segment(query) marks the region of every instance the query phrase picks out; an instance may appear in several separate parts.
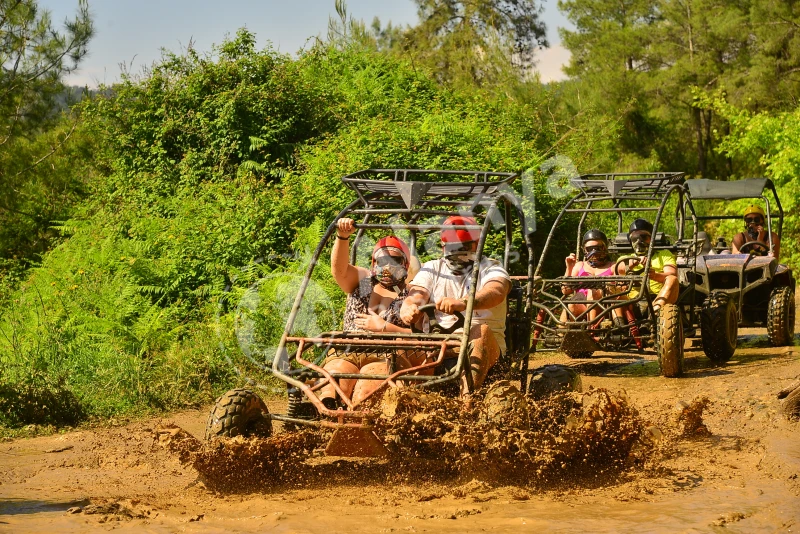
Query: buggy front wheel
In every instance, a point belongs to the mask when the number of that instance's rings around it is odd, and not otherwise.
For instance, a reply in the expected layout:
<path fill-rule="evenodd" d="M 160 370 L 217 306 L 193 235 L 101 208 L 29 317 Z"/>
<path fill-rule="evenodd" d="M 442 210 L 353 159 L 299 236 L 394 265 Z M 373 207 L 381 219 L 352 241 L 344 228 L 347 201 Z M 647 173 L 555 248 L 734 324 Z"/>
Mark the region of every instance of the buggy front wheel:
<path fill-rule="evenodd" d="M 787 346 L 793 343 L 794 334 L 795 312 L 794 294 L 791 287 L 786 286 L 773 289 L 770 298 L 768 308 L 768 316 L 767 327 L 769 342 L 774 346 Z"/>
<path fill-rule="evenodd" d="M 661 373 L 664 377 L 672 378 L 680 376 L 684 370 L 684 353 L 683 349 L 684 339 L 680 308 L 674 304 L 665 304 L 659 311 L 657 322 L 657 344 L 658 360 Z"/>
<path fill-rule="evenodd" d="M 728 361 L 734 354 L 737 345 L 738 331 L 738 319 L 735 304 L 728 294 L 720 292 L 712 292 L 704 302 L 700 320 L 701 335 L 704 351 L 707 357 L 715 363 L 723 363 Z"/>
<path fill-rule="evenodd" d="M 266 405 L 260 397 L 251 390 L 241 388 L 231 390 L 217 399 L 209 415 L 206 427 L 206 440 L 222 437 L 232 437 L 240 435 L 247 437 L 270 437 L 272 433 L 272 422 Z"/>

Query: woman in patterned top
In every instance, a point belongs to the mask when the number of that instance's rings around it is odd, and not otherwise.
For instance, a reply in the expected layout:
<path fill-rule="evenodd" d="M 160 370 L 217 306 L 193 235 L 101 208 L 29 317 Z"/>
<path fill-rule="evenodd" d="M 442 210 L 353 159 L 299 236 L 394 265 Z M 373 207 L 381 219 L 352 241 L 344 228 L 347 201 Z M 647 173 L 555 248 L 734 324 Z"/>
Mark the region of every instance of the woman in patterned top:
<path fill-rule="evenodd" d="M 333 277 L 342 290 L 347 294 L 343 331 L 394 332 L 411 332 L 399 317 L 399 308 L 407 295 L 406 280 L 410 279 L 408 271 L 411 261 L 411 254 L 406 244 L 395 236 L 386 236 L 378 242 L 372 253 L 371 270 L 349 264 L 349 238 L 355 231 L 354 220 L 342 217 L 337 223 L 337 234 L 331 256 L 331 269 Z M 343 356 L 329 356 L 322 367 L 333 373 L 385 374 L 388 370 L 385 356 L 373 353 L 350 353 Z M 356 403 L 371 393 L 382 382 L 370 380 L 340 379 L 339 384 L 343 391 Z M 320 389 L 320 398 L 327 407 L 334 408 L 336 404 L 334 387 L 330 384 Z"/>

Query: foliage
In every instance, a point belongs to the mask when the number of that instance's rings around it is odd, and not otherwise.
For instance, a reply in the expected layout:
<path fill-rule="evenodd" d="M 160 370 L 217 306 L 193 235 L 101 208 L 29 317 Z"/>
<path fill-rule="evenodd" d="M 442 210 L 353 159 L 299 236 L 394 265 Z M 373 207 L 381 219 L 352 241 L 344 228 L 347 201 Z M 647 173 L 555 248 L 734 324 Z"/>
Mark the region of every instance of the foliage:
<path fill-rule="evenodd" d="M 504 64 L 525 67 L 530 65 L 539 46 L 547 46 L 544 23 L 540 20 L 541 9 L 535 0 L 482 0 L 474 1 L 438 0 L 416 0 L 420 23 L 409 30 L 406 40 L 406 45 L 414 56 L 431 66 L 440 80 L 476 83 L 490 83 L 496 79 L 496 69 Z"/>
<path fill-rule="evenodd" d="M 85 142 L 70 140 L 75 128 L 74 120 L 64 119 L 57 112 L 58 102 L 65 90 L 61 78 L 75 69 L 86 52 L 86 45 L 94 32 L 86 1 L 80 0 L 74 20 L 65 20 L 63 32 L 56 31 L 48 12 L 39 8 L 35 0 L 0 0 L 0 145 L 0 243 L 0 283 L 11 286 L 18 281 L 26 266 L 49 247 L 54 234 L 48 229 L 53 220 L 66 218 L 74 204 L 83 197 L 85 186 L 82 163 L 87 161 Z M 5 291 L 0 288 L 0 301 Z M 80 162 L 75 169 L 73 159 Z"/>
<path fill-rule="evenodd" d="M 763 173 L 775 182 L 786 215 L 782 237 L 781 260 L 790 263 L 796 268 L 800 267 L 800 253 L 796 246 L 800 239 L 800 186 L 797 182 L 797 177 L 800 173 L 800 107 L 790 112 L 771 114 L 765 112 L 755 113 L 730 105 L 722 97 L 707 101 L 707 105 L 711 106 L 730 123 L 730 132 L 721 142 L 718 149 L 724 155 L 741 159 L 750 162 L 750 169 L 758 174 Z"/>
<path fill-rule="evenodd" d="M 785 109 L 796 104 L 797 2 L 693 0 L 626 1 L 560 0 L 559 6 L 576 26 L 576 30 L 560 30 L 565 45 L 573 54 L 567 70 L 584 95 L 606 113 L 626 107 L 620 149 L 645 157 L 654 151 L 667 168 L 710 177 L 726 177 L 740 172 L 730 160 L 714 149 L 729 126 L 723 117 L 717 116 L 715 109 L 698 105 L 696 88 L 708 95 L 724 89 L 727 101 L 736 105 L 760 109 Z"/>

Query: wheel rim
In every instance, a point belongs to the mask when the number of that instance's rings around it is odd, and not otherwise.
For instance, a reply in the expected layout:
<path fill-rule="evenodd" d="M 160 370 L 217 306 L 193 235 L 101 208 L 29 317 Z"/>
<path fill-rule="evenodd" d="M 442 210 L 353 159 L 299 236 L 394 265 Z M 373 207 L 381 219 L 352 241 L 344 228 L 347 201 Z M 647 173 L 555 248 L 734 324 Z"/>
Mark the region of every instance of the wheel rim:
<path fill-rule="evenodd" d="M 728 314 L 728 322 L 727 329 L 728 343 L 730 347 L 735 347 L 737 343 L 737 335 L 738 321 L 736 311 L 732 305 L 730 308 L 731 310 Z"/>

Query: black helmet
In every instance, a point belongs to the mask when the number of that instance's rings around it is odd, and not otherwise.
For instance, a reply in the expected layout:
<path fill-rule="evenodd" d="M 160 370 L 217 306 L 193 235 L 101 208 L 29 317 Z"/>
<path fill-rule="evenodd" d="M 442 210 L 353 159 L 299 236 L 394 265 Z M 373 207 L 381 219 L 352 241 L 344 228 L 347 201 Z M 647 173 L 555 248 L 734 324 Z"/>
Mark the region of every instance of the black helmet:
<path fill-rule="evenodd" d="M 589 229 L 584 235 L 582 240 L 582 244 L 584 244 L 588 241 L 595 240 L 604 242 L 607 246 L 608 242 L 608 239 L 605 233 L 598 229 Z"/>
<path fill-rule="evenodd" d="M 636 231 L 646 231 L 651 234 L 653 233 L 653 225 L 646 220 L 641 218 L 637 218 L 632 222 L 630 226 L 629 233 L 630 234 Z"/>

